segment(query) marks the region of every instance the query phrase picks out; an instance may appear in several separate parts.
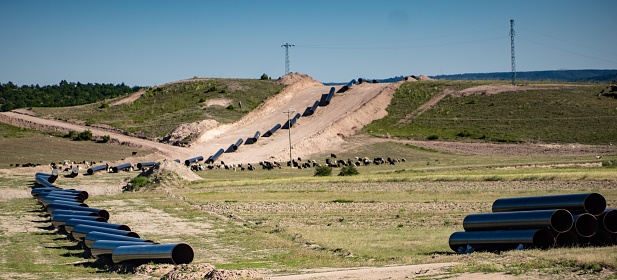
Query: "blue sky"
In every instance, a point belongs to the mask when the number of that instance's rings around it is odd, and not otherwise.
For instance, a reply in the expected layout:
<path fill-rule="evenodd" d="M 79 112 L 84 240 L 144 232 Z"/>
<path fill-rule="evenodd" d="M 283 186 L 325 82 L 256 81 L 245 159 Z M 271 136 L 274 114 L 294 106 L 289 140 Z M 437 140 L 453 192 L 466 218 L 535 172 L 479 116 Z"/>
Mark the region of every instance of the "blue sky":
<path fill-rule="evenodd" d="M 497 1 L 493 0 L 441 1 L 361 1 L 312 0 L 308 1 L 159 1 L 151 0 L 67 1 L 1 0 L 0 7 L 0 83 L 11 81 L 16 84 L 56 84 L 62 80 L 71 82 L 122 83 L 149 86 L 192 77 L 259 78 L 263 72 L 276 79 L 284 73 L 284 43 L 295 44 L 290 50 L 290 71 L 307 74 L 322 82 L 347 81 L 353 78 L 386 78 L 401 75 L 429 75 L 510 71 L 510 53 L 509 20 L 515 19 L 516 71 L 571 69 L 617 69 L 617 0 L 535 0 Z"/>

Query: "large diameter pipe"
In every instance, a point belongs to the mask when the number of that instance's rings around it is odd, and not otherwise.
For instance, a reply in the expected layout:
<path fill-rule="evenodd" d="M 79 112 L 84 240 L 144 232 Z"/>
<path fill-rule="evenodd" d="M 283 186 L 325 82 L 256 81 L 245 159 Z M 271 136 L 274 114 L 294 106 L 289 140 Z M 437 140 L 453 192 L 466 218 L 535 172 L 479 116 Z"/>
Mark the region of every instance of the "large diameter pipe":
<path fill-rule="evenodd" d="M 606 209 L 602 214 L 597 217 L 598 218 L 598 222 L 599 230 L 604 230 L 613 234 L 617 234 L 617 209 Z"/>
<path fill-rule="evenodd" d="M 80 215 L 60 214 L 62 215 L 58 215 L 52 216 L 51 221 L 52 225 L 56 228 L 58 228 L 65 225 L 67 220 L 72 219 L 88 220 L 93 221 L 103 222 L 107 222 L 108 221 L 104 218 L 97 215 L 96 216 L 92 215 L 93 216 L 85 215 Z"/>
<path fill-rule="evenodd" d="M 52 197 L 51 200 L 43 200 L 42 202 L 43 208 L 44 208 L 53 203 L 58 204 L 76 205 L 79 206 L 88 207 L 88 205 L 81 201 L 77 201 L 64 198 L 56 198 Z"/>
<path fill-rule="evenodd" d="M 84 200 L 88 198 L 89 196 L 88 192 L 87 191 L 71 189 L 53 188 L 36 188 L 31 191 L 33 195 L 38 197 L 47 195 L 56 194 L 66 195 L 67 194 L 77 194 L 81 196 Z"/>
<path fill-rule="evenodd" d="M 185 162 L 184 162 L 186 166 L 189 166 L 190 164 L 198 162 L 203 160 L 204 159 L 203 156 L 199 156 L 185 160 Z"/>
<path fill-rule="evenodd" d="M 31 191 L 31 195 L 35 197 L 37 197 L 39 194 L 48 192 L 52 190 L 61 190 L 63 189 L 55 186 L 51 186 L 53 187 L 34 187 Z"/>
<path fill-rule="evenodd" d="M 573 218 L 569 211 L 562 209 L 556 210 L 543 210 L 525 211 L 505 212 L 478 214 L 472 214 L 465 217 L 463 224 L 465 231 L 501 230 L 514 229 L 551 229 L 557 232 L 566 232 L 570 230 L 573 224 Z"/>
<path fill-rule="evenodd" d="M 132 167 L 132 164 L 130 163 L 126 163 L 124 164 L 118 165 L 111 168 L 113 173 L 117 173 L 121 170 L 123 170 L 128 169 Z"/>
<path fill-rule="evenodd" d="M 54 193 L 47 195 L 40 195 L 37 197 L 37 201 L 42 204 L 45 204 L 46 201 L 48 205 L 50 201 L 57 200 L 65 200 L 82 202 L 83 203 L 85 201 L 81 195 L 77 194 L 52 194 Z"/>
<path fill-rule="evenodd" d="M 326 96 L 324 102 L 325 106 L 329 105 L 331 101 L 331 100 L 333 97 L 335 92 L 335 88 L 333 87 L 332 86 L 329 92 Z"/>
<path fill-rule="evenodd" d="M 50 213 L 56 209 L 74 209 L 78 210 L 80 208 L 89 208 L 87 204 L 81 203 L 79 204 L 65 203 L 58 201 L 58 202 L 47 205 L 44 209 L 47 213 Z"/>
<path fill-rule="evenodd" d="M 101 232 L 96 231 L 92 231 L 87 233 L 85 237 L 84 243 L 86 247 L 91 248 L 94 242 L 101 240 L 121 241 L 144 242 L 149 242 L 153 243 L 153 241 L 140 238 L 131 237 L 129 236 L 119 235 Z"/>
<path fill-rule="evenodd" d="M 583 193 L 581 194 L 571 194 L 544 196 L 521 197 L 507 198 L 502 198 L 495 200 L 492 206 L 492 211 L 495 212 L 522 211 L 555 209 L 565 209 L 574 214 L 587 213 L 594 215 L 599 215 L 606 209 L 606 200 L 601 194 L 595 193 Z"/>
<path fill-rule="evenodd" d="M 211 158 L 209 163 L 214 163 L 214 161 L 216 161 L 220 155 L 224 153 L 224 149 L 219 149 L 213 156 L 212 154 L 212 158 Z"/>
<path fill-rule="evenodd" d="M 97 213 L 99 216 L 103 217 L 108 220 L 109 220 L 109 214 L 106 210 L 102 209 L 86 207 L 75 206 L 69 205 L 56 204 L 52 203 L 52 204 L 48 205 L 46 209 L 47 209 L 47 213 L 51 213 L 56 210 L 59 209 L 65 210 L 80 211 L 84 211 Z"/>
<path fill-rule="evenodd" d="M 99 258 L 103 256 L 110 256 L 116 248 L 121 246 L 138 245 L 151 244 L 155 243 L 146 240 L 142 241 L 127 241 L 105 240 L 98 240 L 94 242 L 90 247 L 91 253 L 95 258 Z"/>
<path fill-rule="evenodd" d="M 269 137 L 273 135 L 277 130 L 281 128 L 281 124 L 277 124 L 274 126 L 269 130 L 265 133 L 264 133 L 263 137 Z"/>
<path fill-rule="evenodd" d="M 578 236 L 575 232 L 571 230 L 571 231 L 564 232 L 556 234 L 555 239 L 555 246 L 560 247 L 570 247 L 579 244 L 579 240 Z"/>
<path fill-rule="evenodd" d="M 130 227 L 126 225 L 122 224 L 109 223 L 105 222 L 99 222 L 95 221 L 83 220 L 78 218 L 74 218 L 72 219 L 66 220 L 65 224 L 65 228 L 67 232 L 71 232 L 76 225 L 86 225 L 99 227 L 103 228 L 107 228 L 125 231 L 131 231 Z"/>
<path fill-rule="evenodd" d="M 150 167 L 156 165 L 156 162 L 139 162 L 141 163 L 137 163 L 137 168 L 140 169 L 147 167 Z"/>
<path fill-rule="evenodd" d="M 50 214 L 51 219 L 53 220 L 55 216 L 59 215 L 63 215 L 82 216 L 89 216 L 102 217 L 96 212 L 83 211 L 67 210 L 62 209 L 53 210 Z"/>
<path fill-rule="evenodd" d="M 573 228 L 579 236 L 584 237 L 590 237 L 594 235 L 598 230 L 598 223 L 596 217 L 587 213 L 582 214 L 573 215 L 574 226 Z"/>
<path fill-rule="evenodd" d="M 75 240 L 81 240 L 85 239 L 86 234 L 92 231 L 94 231 L 112 234 L 121 235 L 138 238 L 141 237 L 135 232 L 116 229 L 96 226 L 89 225 L 83 224 L 78 224 L 71 230 L 71 234 Z"/>
<path fill-rule="evenodd" d="M 253 137 L 251 137 L 247 138 L 245 145 L 246 144 L 252 144 L 256 143 L 259 138 L 261 135 L 259 131 L 257 131 Z"/>
<path fill-rule="evenodd" d="M 127 262 L 138 264 L 143 264 L 152 262 L 155 263 L 186 264 L 193 262 L 194 254 L 192 249 L 189 245 L 182 243 L 179 244 L 160 244 L 142 245 L 120 246 L 115 249 L 112 254 L 112 260 L 114 263 Z"/>
<path fill-rule="evenodd" d="M 593 236 L 589 238 L 589 245 L 594 246 L 609 246 L 614 244 L 614 239 L 612 235 L 612 234 L 606 231 L 598 231 Z"/>
<path fill-rule="evenodd" d="M 468 244 L 476 250 L 485 251 L 497 251 L 514 249 L 521 244 L 526 248 L 547 248 L 553 246 L 554 242 L 554 237 L 551 231 L 546 229 L 534 229 L 530 230 L 509 230 L 487 231 L 461 232 L 456 232 L 451 235 L 449 239 L 449 245 L 452 250 L 458 251 L 460 247 L 466 248 Z"/>
<path fill-rule="evenodd" d="M 35 175 L 35 182 L 40 185 L 44 187 L 49 188 L 56 187 L 48 180 L 51 175 L 52 174 L 37 173 L 39 174 Z"/>
<path fill-rule="evenodd" d="M 105 170 L 107 169 L 107 165 L 97 165 L 99 166 L 94 166 L 90 168 L 87 169 L 87 173 L 88 175 L 92 175 L 96 172 L 100 171 Z"/>

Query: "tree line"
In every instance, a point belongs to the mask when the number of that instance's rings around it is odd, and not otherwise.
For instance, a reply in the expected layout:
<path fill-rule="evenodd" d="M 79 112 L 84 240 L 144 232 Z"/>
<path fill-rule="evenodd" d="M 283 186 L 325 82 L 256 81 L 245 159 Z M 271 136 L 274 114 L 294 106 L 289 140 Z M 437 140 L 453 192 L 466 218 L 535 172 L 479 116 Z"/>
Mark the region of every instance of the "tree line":
<path fill-rule="evenodd" d="M 92 103 L 99 101 L 125 95 L 137 91 L 141 87 L 129 87 L 123 83 L 119 84 L 109 84 L 89 83 L 85 84 L 78 82 L 76 83 L 63 80 L 57 85 L 47 85 L 43 86 L 35 85 L 28 85 L 18 86 L 10 82 L 4 84 L 0 83 L 0 111 L 8 111 L 19 108 L 30 107 L 59 107 L 80 105 Z"/>

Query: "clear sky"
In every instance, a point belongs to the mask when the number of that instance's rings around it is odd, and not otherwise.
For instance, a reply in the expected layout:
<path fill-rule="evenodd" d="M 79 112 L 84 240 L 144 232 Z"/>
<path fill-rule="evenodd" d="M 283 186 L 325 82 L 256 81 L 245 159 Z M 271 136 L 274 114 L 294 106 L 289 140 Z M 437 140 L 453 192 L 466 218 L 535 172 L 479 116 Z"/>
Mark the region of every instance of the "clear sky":
<path fill-rule="evenodd" d="M 307 74 L 322 82 L 344 82 L 356 78 L 385 78 L 402 75 L 430 75 L 510 71 L 510 18 L 515 20 L 516 71 L 571 69 L 617 69 L 617 0 L 500 0 L 346 1 L 329 0 L 195 1 L 115 0 L 98 1 L 0 0 L 0 83 L 50 85 L 65 80 L 70 82 L 119 83 L 144 86 L 155 85 L 192 77 L 259 78 L 264 72 L 275 79 L 284 74 L 285 43 L 296 45 L 290 49 L 290 71 Z"/>

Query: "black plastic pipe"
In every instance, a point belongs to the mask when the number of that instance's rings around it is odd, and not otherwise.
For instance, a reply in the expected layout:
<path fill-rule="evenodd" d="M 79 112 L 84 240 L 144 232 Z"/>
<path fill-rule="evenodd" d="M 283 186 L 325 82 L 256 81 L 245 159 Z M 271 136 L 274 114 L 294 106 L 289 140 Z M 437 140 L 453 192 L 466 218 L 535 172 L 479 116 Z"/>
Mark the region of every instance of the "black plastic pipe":
<path fill-rule="evenodd" d="M 55 200 L 66 200 L 83 202 L 85 201 L 83 197 L 81 195 L 77 194 L 62 194 L 50 193 L 47 195 L 40 195 L 37 197 L 37 201 L 42 204 L 45 202 L 47 202 Z"/>
<path fill-rule="evenodd" d="M 51 213 L 53 210 L 58 209 L 74 209 L 85 208 L 89 208 L 88 205 L 83 203 L 79 204 L 70 204 L 59 202 L 55 203 L 52 203 L 46 206 L 44 209 L 47 213 Z"/>
<path fill-rule="evenodd" d="M 246 141 L 245 145 L 248 144 L 252 144 L 256 143 L 259 138 L 261 135 L 259 131 L 257 131 L 253 137 L 248 137 Z"/>
<path fill-rule="evenodd" d="M 35 182 L 40 185 L 46 188 L 54 188 L 55 186 L 51 183 L 48 180 L 51 175 L 49 174 L 45 174 L 47 175 L 36 175 L 35 178 Z"/>
<path fill-rule="evenodd" d="M 573 231 L 566 231 L 568 232 L 564 232 L 556 234 L 555 239 L 555 246 L 558 247 L 570 247 L 578 244 L 579 243 L 579 239 L 577 234 Z"/>
<path fill-rule="evenodd" d="M 352 80 L 340 89 L 339 89 L 338 93 L 342 93 L 346 91 L 351 88 L 352 85 L 357 83 L 355 79 L 352 79 Z"/>
<path fill-rule="evenodd" d="M 53 220 L 55 216 L 60 215 L 65 215 L 84 216 L 89 216 L 102 217 L 96 212 L 82 211 L 68 210 L 62 209 L 53 210 L 50 214 L 51 219 Z"/>
<path fill-rule="evenodd" d="M 121 235 L 138 238 L 141 238 L 137 233 L 130 231 L 123 230 L 103 227 L 95 226 L 84 224 L 77 224 L 70 232 L 74 239 L 79 240 L 83 240 L 88 232 L 94 231 L 112 234 Z M 65 228 L 66 230 L 66 225 Z"/>
<path fill-rule="evenodd" d="M 298 112 L 294 117 L 286 122 L 285 123 L 282 128 L 283 129 L 288 129 L 292 127 L 301 116 Z"/>
<path fill-rule="evenodd" d="M 124 164 L 118 165 L 111 168 L 113 173 L 118 173 L 120 170 L 124 170 L 129 168 L 133 166 L 132 165 L 131 163 L 126 163 Z"/>
<path fill-rule="evenodd" d="M 79 194 L 84 200 L 88 198 L 89 196 L 88 192 L 81 190 L 70 189 L 54 188 L 36 188 L 31 191 L 32 196 L 42 196 L 54 194 L 59 194 L 63 195 L 70 194 Z"/>
<path fill-rule="evenodd" d="M 189 245 L 182 243 L 178 244 L 156 244 L 142 245 L 120 246 L 115 249 L 112 254 L 112 259 L 113 263 L 128 262 L 135 264 L 156 263 L 183 264 L 187 264 L 192 262 L 194 257 L 194 253 L 192 249 Z"/>
<path fill-rule="evenodd" d="M 495 200 L 492 206 L 492 211 L 495 212 L 522 211 L 537 210 L 560 209 L 565 209 L 569 211 L 573 214 L 588 213 L 595 215 L 601 214 L 606 209 L 606 200 L 601 194 L 595 193 L 583 193 L 581 194 L 571 194 L 544 196 L 521 197 L 509 198 L 502 198 Z"/>
<path fill-rule="evenodd" d="M 138 169 L 142 169 L 143 168 L 152 166 L 156 165 L 156 162 L 139 162 L 141 163 L 137 163 L 137 165 L 136 165 Z"/>
<path fill-rule="evenodd" d="M 79 201 L 69 200 L 62 198 L 55 198 L 54 200 L 52 196 L 52 200 L 47 200 L 42 202 L 43 209 L 44 208 L 53 203 L 54 204 L 77 205 L 75 206 L 89 207 L 88 205 L 83 202 Z"/>
<path fill-rule="evenodd" d="M 237 141 L 233 146 L 235 151 L 236 150 L 237 150 L 239 146 L 243 143 L 243 139 L 241 137 L 238 141 L 237 139 Z"/>
<path fill-rule="evenodd" d="M 64 205 L 60 204 L 56 205 L 52 203 L 52 204 L 48 205 L 46 209 L 47 209 L 47 213 L 51 213 L 57 209 L 69 210 L 78 211 L 84 211 L 97 213 L 99 216 L 103 217 L 108 220 L 109 220 L 109 214 L 106 210 L 102 209 L 86 207 L 74 206 L 68 205 Z"/>
<path fill-rule="evenodd" d="M 236 151 L 236 149 L 234 149 L 234 144 L 231 144 L 225 151 L 225 153 L 231 153 Z"/>
<path fill-rule="evenodd" d="M 224 149 L 220 149 L 208 160 L 210 161 L 205 163 L 214 163 L 214 161 L 216 161 L 220 155 L 224 153 Z"/>
<path fill-rule="evenodd" d="M 66 220 L 65 225 L 64 225 L 67 232 L 71 232 L 75 226 L 80 225 L 86 225 L 99 227 L 103 228 L 107 228 L 125 231 L 131 231 L 130 227 L 126 225 L 122 224 L 118 224 L 105 222 L 99 222 L 95 221 L 83 220 L 78 218 L 74 218 L 72 219 Z"/>
<path fill-rule="evenodd" d="M 143 240 L 145 241 L 127 241 L 105 240 L 96 240 L 90 247 L 91 253 L 95 258 L 99 258 L 103 256 L 110 256 L 117 247 L 123 246 L 136 245 L 152 244 L 154 243 L 149 241 Z"/>
<path fill-rule="evenodd" d="M 307 107 L 302 115 L 303 116 L 308 116 L 313 115 L 320 102 L 321 101 L 315 101 L 315 103 L 311 106 Z"/>
<path fill-rule="evenodd" d="M 570 230 L 573 224 L 573 219 L 571 214 L 567 210 L 561 209 L 556 210 L 545 210 L 523 211 L 507 212 L 476 214 L 471 214 L 465 217 L 463 224 L 465 231 L 499 230 L 516 229 L 551 229 L 557 232 L 566 232 Z"/>
<path fill-rule="evenodd" d="M 97 216 L 91 215 L 93 216 L 87 215 L 78 215 L 63 214 L 59 215 L 56 215 L 52 216 L 51 221 L 52 225 L 56 228 L 58 228 L 65 225 L 66 221 L 70 219 L 75 219 L 86 220 L 103 222 L 107 222 L 107 220 L 106 219 L 95 214 Z"/>
<path fill-rule="evenodd" d="M 105 170 L 107 169 L 107 165 L 97 165 L 99 166 L 94 166 L 90 168 L 87 169 L 87 173 L 88 175 L 92 175 L 96 172 L 100 171 Z"/>
<path fill-rule="evenodd" d="M 329 105 L 331 101 L 331 100 L 333 97 L 335 92 L 335 88 L 333 87 L 332 86 L 329 92 L 326 96 L 324 102 L 325 106 Z"/>
<path fill-rule="evenodd" d="M 598 223 L 596 217 L 587 213 L 575 215 L 573 217 L 574 224 L 573 228 L 579 236 L 584 237 L 590 237 L 594 235 L 598 230 Z"/>
<path fill-rule="evenodd" d="M 328 99 L 328 94 L 322 94 L 319 101 L 319 106 L 326 106 L 330 104 L 328 103 L 327 105 L 326 102 L 327 97 Z"/>
<path fill-rule="evenodd" d="M 466 248 L 469 244 L 475 250 L 486 251 L 497 251 L 514 249 L 521 244 L 526 248 L 547 248 L 553 246 L 554 242 L 554 237 L 551 231 L 546 229 L 535 229 L 531 230 L 509 230 L 487 231 L 461 232 L 456 232 L 451 235 L 449 239 L 449 245 L 452 250 L 458 251 L 460 247 Z"/>
<path fill-rule="evenodd" d="M 184 164 L 187 166 L 188 166 L 192 163 L 195 163 L 203 160 L 204 159 L 203 156 L 199 156 L 185 160 Z"/>
<path fill-rule="evenodd" d="M 606 209 L 602 214 L 597 217 L 598 218 L 598 222 L 599 230 L 604 230 L 611 233 L 616 234 L 617 234 L 617 209 Z"/>
<path fill-rule="evenodd" d="M 52 190 L 61 190 L 63 189 L 55 186 L 51 186 L 53 187 L 36 187 L 32 188 L 31 193 L 32 196 L 37 197 L 39 194 L 48 192 Z"/>
<path fill-rule="evenodd" d="M 92 232 L 87 233 L 85 237 L 84 243 L 86 247 L 91 248 L 92 244 L 97 241 L 100 240 L 125 241 L 142 242 L 153 242 L 153 241 L 140 238 L 131 237 L 122 235 L 118 235 L 107 233 L 95 231 L 90 231 Z"/>
<path fill-rule="evenodd" d="M 598 232 L 589 238 L 589 245 L 594 246 L 609 246 L 614 244 L 614 239 L 611 233 L 610 233 L 606 231 L 598 231 Z"/>
<path fill-rule="evenodd" d="M 264 133 L 263 137 L 269 137 L 273 135 L 277 130 L 281 128 L 281 124 L 277 124 L 274 126 L 269 130 L 265 133 Z"/>

